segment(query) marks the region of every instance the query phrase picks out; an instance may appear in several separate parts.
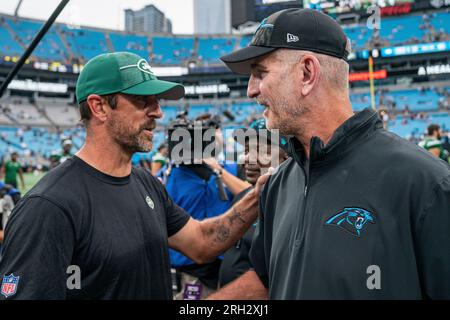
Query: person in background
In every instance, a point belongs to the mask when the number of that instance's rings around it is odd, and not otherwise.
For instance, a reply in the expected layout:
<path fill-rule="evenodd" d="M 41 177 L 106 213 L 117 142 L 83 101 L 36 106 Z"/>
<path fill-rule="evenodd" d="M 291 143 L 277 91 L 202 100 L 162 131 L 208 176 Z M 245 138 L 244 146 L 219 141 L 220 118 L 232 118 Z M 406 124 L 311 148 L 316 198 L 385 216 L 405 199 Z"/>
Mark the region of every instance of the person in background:
<path fill-rule="evenodd" d="M 64 162 L 66 160 L 74 155 L 71 151 L 73 146 L 73 143 L 71 139 L 64 139 L 62 142 L 62 150 L 61 154 L 60 163 Z"/>
<path fill-rule="evenodd" d="M 250 124 L 249 129 L 254 130 L 256 139 L 251 140 L 251 135 L 245 140 L 244 163 L 245 173 L 247 182 L 254 186 L 261 175 L 267 172 L 270 167 L 275 167 L 285 161 L 289 157 L 285 147 L 286 141 L 282 138 L 276 137 L 267 130 L 265 119 L 257 119 Z M 249 253 L 257 221 L 235 245 L 225 252 L 219 272 L 219 288 L 224 286 L 237 278 L 252 268 L 249 257 Z M 232 204 L 236 203 L 250 191 L 250 187 L 237 194 L 234 198 Z M 278 153 L 272 154 L 272 146 L 278 148 Z M 255 160 L 250 152 L 257 151 Z M 261 151 L 266 149 L 266 153 Z M 204 161 L 209 164 L 209 160 Z"/>
<path fill-rule="evenodd" d="M 449 158 L 449 152 L 445 149 L 441 140 L 442 136 L 442 132 L 440 126 L 436 124 L 430 124 L 427 129 L 427 137 L 419 143 L 419 146 L 425 149 L 432 154 L 437 157 L 443 160 L 448 162 Z"/>
<path fill-rule="evenodd" d="M 153 176 L 157 175 L 160 169 L 168 163 L 168 159 L 169 151 L 168 146 L 165 142 L 158 147 L 157 152 L 153 157 L 152 159 L 151 166 L 151 172 Z"/>
<path fill-rule="evenodd" d="M 221 214 L 230 208 L 235 195 L 248 188 L 250 184 L 236 177 L 238 165 L 234 163 L 224 163 L 220 160 L 209 159 L 202 159 L 205 163 L 193 164 L 195 163 L 177 165 L 169 163 L 170 173 L 164 175 L 165 186 L 169 195 L 177 205 L 184 209 L 196 220 L 203 221 Z M 178 251 L 169 249 L 171 265 L 175 270 L 179 285 L 174 291 L 175 300 L 191 299 L 196 300 L 205 298 L 217 289 L 218 275 L 222 258 L 218 257 L 214 260 L 204 264 L 196 263 Z M 219 159 L 223 158 L 223 138 L 219 123 L 213 123 L 210 128 L 215 130 L 215 142 L 218 150 L 216 156 Z M 195 121 L 203 121 L 207 123 L 212 117 L 206 114 L 197 117 Z M 164 166 L 159 173 L 168 171 Z M 219 185 L 226 187 L 219 190 Z M 199 294 L 189 294 L 194 291 Z"/>
<path fill-rule="evenodd" d="M 23 171 L 21 165 L 18 161 L 18 153 L 14 151 L 11 155 L 11 160 L 6 161 L 3 167 L 2 168 L 2 177 L 4 177 L 4 180 L 5 184 L 8 184 L 12 186 L 17 189 L 18 188 L 17 177 L 18 176 L 19 176 L 22 190 L 26 189 L 25 188 L 25 184 L 23 175 Z"/>

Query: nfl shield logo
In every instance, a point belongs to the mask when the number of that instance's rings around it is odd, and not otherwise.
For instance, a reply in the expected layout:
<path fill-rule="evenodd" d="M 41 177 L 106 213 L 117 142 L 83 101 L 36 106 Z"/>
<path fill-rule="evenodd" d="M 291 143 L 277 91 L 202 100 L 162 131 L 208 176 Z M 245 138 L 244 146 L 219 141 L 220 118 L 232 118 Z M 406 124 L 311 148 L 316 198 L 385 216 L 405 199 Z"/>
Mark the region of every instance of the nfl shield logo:
<path fill-rule="evenodd" d="M 1 287 L 1 294 L 2 294 L 7 298 L 10 296 L 14 295 L 16 293 L 19 280 L 20 276 L 15 277 L 12 273 L 8 276 L 4 275 L 3 280 Z"/>

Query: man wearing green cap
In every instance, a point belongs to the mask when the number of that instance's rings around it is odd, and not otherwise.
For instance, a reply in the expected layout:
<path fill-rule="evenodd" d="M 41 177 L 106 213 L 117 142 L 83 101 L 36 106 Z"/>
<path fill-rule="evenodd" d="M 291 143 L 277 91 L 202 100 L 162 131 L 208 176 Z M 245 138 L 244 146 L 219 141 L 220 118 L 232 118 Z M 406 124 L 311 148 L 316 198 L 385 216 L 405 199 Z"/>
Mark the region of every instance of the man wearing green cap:
<path fill-rule="evenodd" d="M 224 215 L 199 222 L 193 219 L 170 199 L 160 182 L 147 171 L 130 166 L 133 152 L 148 152 L 152 147 L 153 130 L 156 126 L 156 120 L 163 116 L 158 99 L 180 99 L 184 94 L 184 88 L 179 84 L 158 80 L 145 60 L 135 54 L 120 52 L 97 56 L 88 62 L 79 76 L 76 91 L 81 117 L 86 127 L 86 140 L 84 146 L 72 157 L 47 174 L 24 198 L 12 214 L 5 236 L 3 257 L 0 263 L 0 274 L 6 287 L 16 289 L 3 292 L 2 299 L 171 299 L 172 293 L 168 247 L 178 250 L 198 263 L 208 262 L 235 243 L 256 218 L 259 192 L 267 177 L 263 177 L 251 192 Z"/>

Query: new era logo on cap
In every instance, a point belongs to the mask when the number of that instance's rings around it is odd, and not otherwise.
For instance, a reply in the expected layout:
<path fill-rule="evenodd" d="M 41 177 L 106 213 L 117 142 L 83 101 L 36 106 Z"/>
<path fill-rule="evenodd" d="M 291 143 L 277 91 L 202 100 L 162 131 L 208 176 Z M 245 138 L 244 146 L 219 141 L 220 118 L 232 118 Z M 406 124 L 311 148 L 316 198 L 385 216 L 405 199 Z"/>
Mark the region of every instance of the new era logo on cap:
<path fill-rule="evenodd" d="M 289 33 L 287 33 L 287 40 L 288 44 L 290 42 L 295 42 L 299 41 L 299 37 Z"/>

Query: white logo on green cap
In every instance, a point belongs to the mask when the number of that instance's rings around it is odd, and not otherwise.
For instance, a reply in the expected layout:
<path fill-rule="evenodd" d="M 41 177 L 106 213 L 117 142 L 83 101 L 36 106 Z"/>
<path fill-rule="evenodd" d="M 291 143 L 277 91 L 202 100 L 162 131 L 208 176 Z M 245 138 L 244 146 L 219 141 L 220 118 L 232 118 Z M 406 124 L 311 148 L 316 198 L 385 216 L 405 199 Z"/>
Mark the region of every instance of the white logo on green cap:
<path fill-rule="evenodd" d="M 153 75 L 155 75 L 154 74 L 150 66 L 146 60 L 144 59 L 142 59 L 138 61 L 137 64 L 129 65 L 121 67 L 119 70 L 128 69 L 126 68 L 136 67 L 141 71 L 148 74 Z"/>

